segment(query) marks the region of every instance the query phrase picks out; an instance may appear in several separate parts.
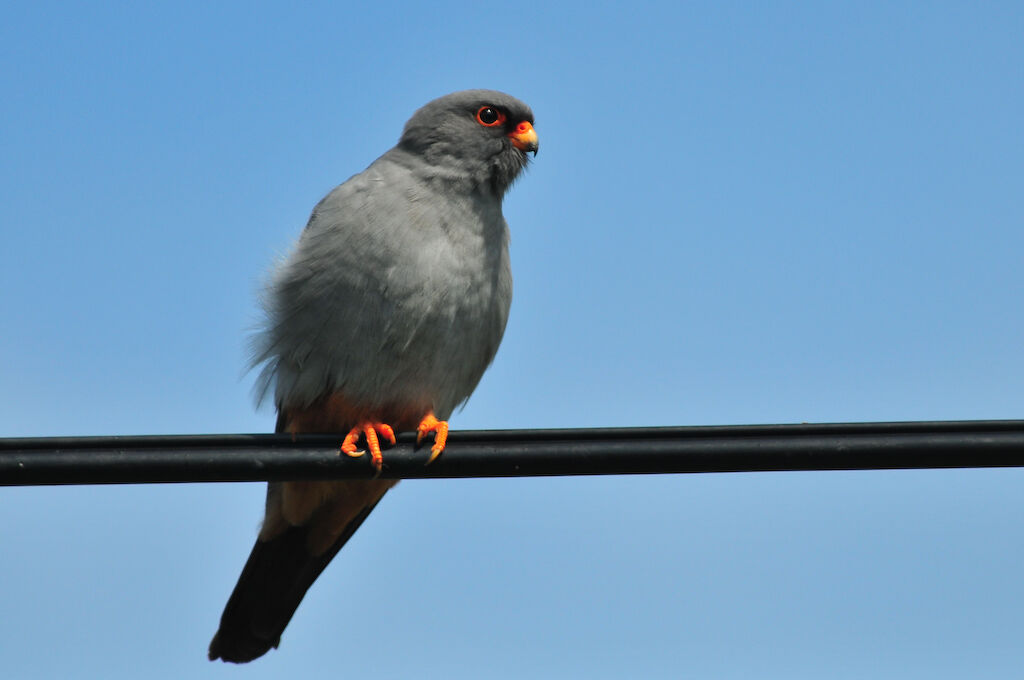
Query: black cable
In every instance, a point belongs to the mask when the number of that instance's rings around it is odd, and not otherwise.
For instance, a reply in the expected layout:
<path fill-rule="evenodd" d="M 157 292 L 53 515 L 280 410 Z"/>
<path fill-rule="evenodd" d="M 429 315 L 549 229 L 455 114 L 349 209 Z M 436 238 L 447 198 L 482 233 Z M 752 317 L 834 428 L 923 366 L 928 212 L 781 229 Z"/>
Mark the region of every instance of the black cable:
<path fill-rule="evenodd" d="M 383 478 L 435 478 L 613 474 L 994 467 L 1024 466 L 1024 421 L 962 421 L 954 422 L 923 422 L 540 430 L 453 431 L 446 451 L 428 467 L 429 446 L 414 447 L 411 435 L 400 436 L 398 445 L 384 450 Z M 374 475 L 368 457 L 353 458 L 337 453 L 343 435 L 283 435 L 255 434 L 30 438 L 0 439 L 0 485 L 27 485 L 235 481 L 348 478 L 368 478 Z"/>

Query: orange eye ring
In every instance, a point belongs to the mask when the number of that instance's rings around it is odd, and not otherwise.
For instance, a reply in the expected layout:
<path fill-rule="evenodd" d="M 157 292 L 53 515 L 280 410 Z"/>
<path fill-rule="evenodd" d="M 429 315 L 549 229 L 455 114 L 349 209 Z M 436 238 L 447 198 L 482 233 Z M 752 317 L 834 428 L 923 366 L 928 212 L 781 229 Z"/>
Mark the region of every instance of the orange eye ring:
<path fill-rule="evenodd" d="M 483 106 L 477 111 L 476 116 L 478 123 L 486 127 L 495 127 L 503 125 L 506 121 L 506 115 L 498 109 L 492 106 Z"/>

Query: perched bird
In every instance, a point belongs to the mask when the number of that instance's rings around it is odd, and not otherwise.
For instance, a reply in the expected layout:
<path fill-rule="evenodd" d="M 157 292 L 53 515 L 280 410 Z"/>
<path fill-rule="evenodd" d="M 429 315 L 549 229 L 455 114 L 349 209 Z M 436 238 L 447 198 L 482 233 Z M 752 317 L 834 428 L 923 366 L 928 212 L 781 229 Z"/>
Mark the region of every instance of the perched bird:
<path fill-rule="evenodd" d="M 394 443 L 394 431 L 417 430 L 419 438 L 433 436 L 431 461 L 444 450 L 451 411 L 469 397 L 496 353 L 505 328 L 512 296 L 508 227 L 502 213 L 502 198 L 538 147 L 531 109 L 506 93 L 470 89 L 441 97 L 420 108 L 407 123 L 398 144 L 364 170 L 333 190 L 315 208 L 295 248 L 275 272 L 265 297 L 266 325 L 258 337 L 254 365 L 264 364 L 260 382 L 265 393 L 272 388 L 278 413 L 277 433 L 339 433 L 341 451 L 352 456 L 363 456 L 362 441 L 374 467 L 382 469 L 381 438 Z M 371 512 L 395 480 L 270 482 L 261 531 L 209 646 L 209 658 L 239 663 L 253 660 L 279 644 L 281 634 L 310 586 Z"/>

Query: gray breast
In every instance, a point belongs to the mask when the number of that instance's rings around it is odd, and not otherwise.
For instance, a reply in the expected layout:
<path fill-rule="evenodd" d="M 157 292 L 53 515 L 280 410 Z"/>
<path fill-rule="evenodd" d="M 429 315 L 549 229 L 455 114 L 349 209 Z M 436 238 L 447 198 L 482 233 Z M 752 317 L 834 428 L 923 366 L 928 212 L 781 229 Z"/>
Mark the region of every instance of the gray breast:
<path fill-rule="evenodd" d="M 501 214 L 500 199 L 486 196 L 443 194 L 380 162 L 336 189 L 318 205 L 296 248 L 276 274 L 268 298 L 268 327 L 261 340 L 269 379 L 277 378 L 276 399 L 279 406 L 304 406 L 334 390 L 367 406 L 401 403 L 430 405 L 442 419 L 470 395 L 496 352 L 507 320 L 511 297 L 507 226 Z"/>

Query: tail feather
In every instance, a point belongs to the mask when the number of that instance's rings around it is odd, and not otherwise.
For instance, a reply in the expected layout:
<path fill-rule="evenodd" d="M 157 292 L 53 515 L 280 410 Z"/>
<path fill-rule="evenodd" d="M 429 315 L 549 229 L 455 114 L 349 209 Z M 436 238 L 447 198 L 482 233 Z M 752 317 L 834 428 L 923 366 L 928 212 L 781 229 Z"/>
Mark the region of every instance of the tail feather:
<path fill-rule="evenodd" d="M 229 662 L 240 663 L 251 661 L 278 646 L 281 635 L 309 588 L 331 560 L 352 536 L 375 507 L 376 503 L 366 507 L 349 522 L 335 543 L 321 555 L 311 555 L 307 548 L 308 527 L 291 527 L 275 538 L 265 541 L 257 540 L 222 615 L 219 629 L 211 641 L 208 655 L 210 660 L 222 659 Z"/>

